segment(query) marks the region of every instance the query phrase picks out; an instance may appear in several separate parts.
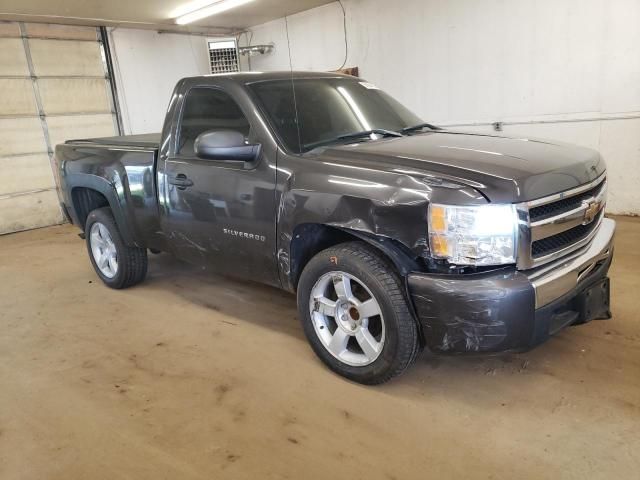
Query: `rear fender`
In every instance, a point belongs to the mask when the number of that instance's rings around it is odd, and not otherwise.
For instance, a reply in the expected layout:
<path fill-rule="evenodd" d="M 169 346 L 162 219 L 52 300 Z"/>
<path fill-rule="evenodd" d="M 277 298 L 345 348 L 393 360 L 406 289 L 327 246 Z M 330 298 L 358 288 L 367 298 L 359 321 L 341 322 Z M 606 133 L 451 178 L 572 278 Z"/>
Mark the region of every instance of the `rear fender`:
<path fill-rule="evenodd" d="M 65 182 L 70 193 L 76 188 L 82 187 L 93 190 L 101 194 L 106 198 L 114 216 L 117 225 L 124 242 L 129 246 L 138 246 L 135 241 L 130 223 L 119 201 L 116 186 L 104 178 L 98 176 L 81 173 L 79 174 L 67 174 L 65 177 Z M 78 206 L 74 204 L 73 195 L 69 198 L 72 208 L 68 211 L 74 223 L 84 231 L 84 226 L 81 221 L 78 214 Z"/>

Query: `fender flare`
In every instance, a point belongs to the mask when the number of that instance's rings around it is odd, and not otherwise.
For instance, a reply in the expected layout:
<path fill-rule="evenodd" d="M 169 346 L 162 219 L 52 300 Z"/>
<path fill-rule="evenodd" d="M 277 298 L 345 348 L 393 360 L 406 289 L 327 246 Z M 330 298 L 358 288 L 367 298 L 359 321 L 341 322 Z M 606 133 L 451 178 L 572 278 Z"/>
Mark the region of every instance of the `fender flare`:
<path fill-rule="evenodd" d="M 392 262 L 402 277 L 405 278 L 409 273 L 420 269 L 419 264 L 413 259 L 409 250 L 401 244 L 388 237 L 373 234 L 343 227 L 334 227 L 367 243 L 384 253 L 387 258 Z"/>
<path fill-rule="evenodd" d="M 126 213 L 123 209 L 118 197 L 118 194 L 115 186 L 104 178 L 94 175 L 82 173 L 83 174 L 68 174 L 65 178 L 68 189 L 70 193 L 76 188 L 87 188 L 98 192 L 106 198 L 114 216 L 118 228 L 126 245 L 131 246 L 139 246 L 134 238 L 132 229 L 129 224 Z M 78 220 L 77 207 L 74 203 L 74 196 L 70 194 L 71 209 L 74 221 L 77 222 L 79 227 L 84 231 L 84 225 L 80 225 Z"/>

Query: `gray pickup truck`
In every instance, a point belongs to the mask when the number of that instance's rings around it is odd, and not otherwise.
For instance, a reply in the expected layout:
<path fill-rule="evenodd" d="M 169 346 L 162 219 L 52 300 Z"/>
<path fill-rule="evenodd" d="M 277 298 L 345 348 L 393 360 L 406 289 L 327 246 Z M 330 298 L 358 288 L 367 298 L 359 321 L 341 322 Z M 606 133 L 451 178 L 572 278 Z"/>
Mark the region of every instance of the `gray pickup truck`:
<path fill-rule="evenodd" d="M 566 326 L 610 317 L 608 270 L 612 260 L 615 222 L 604 217 L 607 185 L 605 164 L 598 152 L 555 142 L 443 130 L 423 121 L 383 91 L 361 79 L 330 73 L 286 72 L 194 77 L 179 81 L 171 98 L 162 133 L 69 141 L 56 147 L 57 180 L 62 207 L 69 220 L 80 228 L 97 275 L 111 288 L 126 288 L 144 280 L 147 268 L 147 252 L 166 251 L 188 262 L 226 274 L 267 284 L 296 293 L 301 324 L 314 351 L 333 371 L 365 385 L 381 383 L 404 371 L 424 347 L 443 353 L 490 352 L 530 349 Z"/>

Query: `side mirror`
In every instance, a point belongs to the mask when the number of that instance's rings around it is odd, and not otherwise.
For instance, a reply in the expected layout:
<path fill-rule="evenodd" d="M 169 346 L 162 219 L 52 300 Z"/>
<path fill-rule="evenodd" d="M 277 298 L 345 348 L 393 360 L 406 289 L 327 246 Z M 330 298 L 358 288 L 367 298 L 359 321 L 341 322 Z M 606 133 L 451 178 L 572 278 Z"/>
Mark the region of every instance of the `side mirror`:
<path fill-rule="evenodd" d="M 201 133 L 196 139 L 194 145 L 195 154 L 200 158 L 210 160 L 251 162 L 257 159 L 260 149 L 260 144 L 248 145 L 245 142 L 244 135 L 240 132 L 229 130 L 211 130 Z"/>

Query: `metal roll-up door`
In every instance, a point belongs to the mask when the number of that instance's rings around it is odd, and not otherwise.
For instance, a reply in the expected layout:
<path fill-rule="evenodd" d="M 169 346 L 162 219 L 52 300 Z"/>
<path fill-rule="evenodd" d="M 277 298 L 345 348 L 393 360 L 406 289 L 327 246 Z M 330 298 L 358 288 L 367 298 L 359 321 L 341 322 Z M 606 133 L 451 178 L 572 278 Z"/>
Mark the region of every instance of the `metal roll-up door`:
<path fill-rule="evenodd" d="M 57 224 L 63 221 L 56 192 L 51 160 L 55 145 L 69 139 L 117 135 L 118 125 L 109 76 L 99 30 L 94 27 L 87 27 L 0 22 L 0 234 Z"/>

